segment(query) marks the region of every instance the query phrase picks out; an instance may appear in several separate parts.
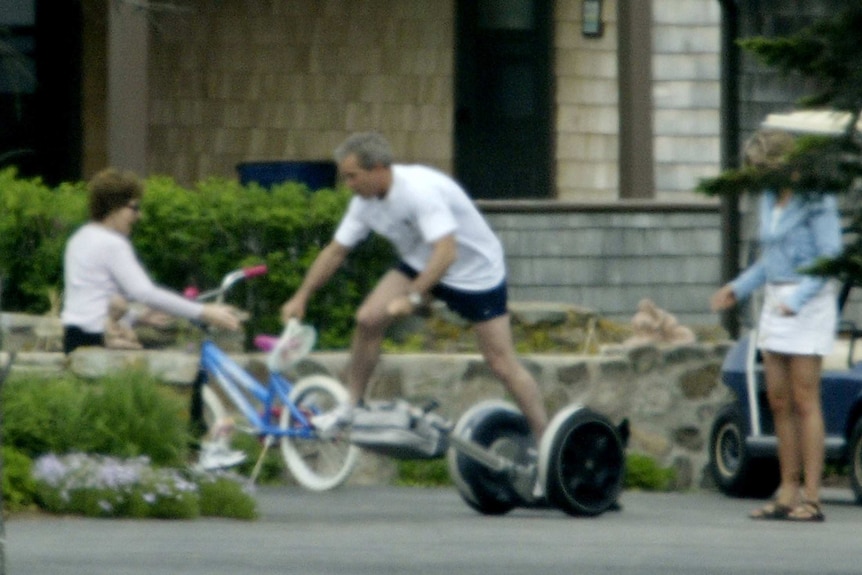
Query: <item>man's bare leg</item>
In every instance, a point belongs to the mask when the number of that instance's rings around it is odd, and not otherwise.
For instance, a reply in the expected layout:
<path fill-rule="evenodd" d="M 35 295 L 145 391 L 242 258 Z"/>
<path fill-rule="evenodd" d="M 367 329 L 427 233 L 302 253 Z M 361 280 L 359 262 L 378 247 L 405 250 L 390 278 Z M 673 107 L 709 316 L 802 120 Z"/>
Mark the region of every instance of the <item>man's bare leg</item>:
<path fill-rule="evenodd" d="M 537 442 L 540 440 L 548 421 L 547 415 L 537 382 L 516 357 L 511 331 L 509 314 L 476 324 L 474 328 L 477 337 L 479 349 L 493 373 L 502 380 L 523 413 Z"/>
<path fill-rule="evenodd" d="M 363 398 L 372 374 L 379 361 L 381 345 L 388 327 L 394 319 L 387 313 L 387 306 L 393 299 L 404 294 L 409 289 L 410 279 L 400 272 L 392 270 L 385 274 L 361 305 L 356 314 L 356 326 L 353 336 L 347 376 L 347 383 L 353 402 L 357 403 Z"/>

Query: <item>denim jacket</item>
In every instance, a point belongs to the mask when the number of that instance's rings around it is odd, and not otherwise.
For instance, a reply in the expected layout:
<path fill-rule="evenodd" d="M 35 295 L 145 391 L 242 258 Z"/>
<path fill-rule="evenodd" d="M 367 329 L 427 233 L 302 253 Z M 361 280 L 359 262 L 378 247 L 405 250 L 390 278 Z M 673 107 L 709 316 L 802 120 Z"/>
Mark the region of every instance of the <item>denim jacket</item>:
<path fill-rule="evenodd" d="M 799 270 L 810 266 L 821 257 L 834 257 L 840 254 L 843 248 L 840 221 L 835 196 L 828 194 L 806 197 L 794 194 L 784 207 L 774 230 L 772 224 L 773 211 L 778 197 L 772 190 L 762 193 L 759 208 L 760 242 L 761 254 L 758 260 L 731 283 L 735 296 L 741 300 L 766 283 L 798 283 L 797 287 L 784 305 L 796 312 L 824 287 L 827 278 L 802 274 Z"/>

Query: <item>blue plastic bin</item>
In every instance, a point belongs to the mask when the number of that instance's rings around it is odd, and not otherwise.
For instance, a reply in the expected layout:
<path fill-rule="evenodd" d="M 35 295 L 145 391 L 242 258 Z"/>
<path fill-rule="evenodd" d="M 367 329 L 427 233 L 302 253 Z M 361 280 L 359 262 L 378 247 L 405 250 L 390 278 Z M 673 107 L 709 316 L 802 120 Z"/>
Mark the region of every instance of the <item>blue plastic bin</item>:
<path fill-rule="evenodd" d="M 325 188 L 335 188 L 337 177 L 337 166 L 331 161 L 270 161 L 268 162 L 253 162 L 241 163 L 237 165 L 240 182 L 244 185 L 254 182 L 265 188 L 288 181 L 298 182 L 304 184 L 312 191 Z"/>

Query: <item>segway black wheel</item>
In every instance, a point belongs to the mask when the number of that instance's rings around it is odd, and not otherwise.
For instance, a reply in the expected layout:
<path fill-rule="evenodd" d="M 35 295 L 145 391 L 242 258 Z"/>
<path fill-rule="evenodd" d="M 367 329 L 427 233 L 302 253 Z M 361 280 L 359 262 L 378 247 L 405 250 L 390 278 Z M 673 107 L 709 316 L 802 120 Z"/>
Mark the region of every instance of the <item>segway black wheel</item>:
<path fill-rule="evenodd" d="M 549 504 L 575 516 L 596 516 L 607 510 L 616 502 L 623 487 L 625 468 L 625 460 L 623 442 L 617 429 L 601 414 L 581 406 L 572 406 L 560 412 L 553 418 L 543 436 L 539 451 L 539 480 L 544 487 Z"/>
<path fill-rule="evenodd" d="M 471 408 L 460 418 L 452 432 L 453 436 L 473 442 L 492 452 L 517 462 L 524 462 L 529 457 L 527 453 L 530 446 L 534 445 L 529 427 L 525 418 L 513 405 L 500 401 L 485 401 Z M 501 515 L 526 502 L 513 485 L 510 474 L 493 470 L 467 455 L 459 452 L 450 442 L 447 458 L 450 475 L 462 498 L 469 507 L 485 515 Z"/>

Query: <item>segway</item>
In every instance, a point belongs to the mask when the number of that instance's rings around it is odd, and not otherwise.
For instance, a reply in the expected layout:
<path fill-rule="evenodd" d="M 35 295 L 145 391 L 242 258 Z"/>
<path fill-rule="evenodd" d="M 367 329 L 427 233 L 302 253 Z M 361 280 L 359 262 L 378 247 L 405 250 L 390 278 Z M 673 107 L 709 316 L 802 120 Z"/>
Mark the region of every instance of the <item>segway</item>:
<path fill-rule="evenodd" d="M 623 486 L 625 465 L 624 450 L 626 422 L 621 428 L 616 427 L 604 416 L 586 407 L 575 405 L 563 409 L 552 419 L 536 451 L 525 417 L 512 405 L 498 400 L 477 404 L 463 415 L 450 435 L 448 457 L 449 471 L 461 496 L 468 505 L 483 514 L 496 515 L 503 514 L 517 507 L 547 506 L 557 508 L 572 516 L 597 516 L 615 505 Z"/>
<path fill-rule="evenodd" d="M 446 455 L 450 475 L 459 493 L 468 506 L 485 515 L 502 515 L 517 507 L 553 507 L 575 516 L 596 516 L 611 508 L 616 502 L 622 488 L 625 464 L 624 454 L 625 428 L 613 426 L 606 417 L 588 408 L 576 405 L 565 408 L 552 419 L 537 449 L 525 417 L 513 404 L 497 400 L 481 402 L 468 410 L 453 427 L 449 421 L 433 412 L 435 403 L 419 409 L 403 400 L 369 402 L 355 413 L 350 432 L 351 444 L 397 459 L 433 459 Z"/>

